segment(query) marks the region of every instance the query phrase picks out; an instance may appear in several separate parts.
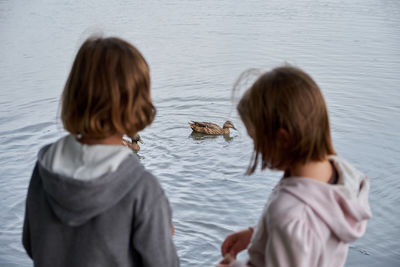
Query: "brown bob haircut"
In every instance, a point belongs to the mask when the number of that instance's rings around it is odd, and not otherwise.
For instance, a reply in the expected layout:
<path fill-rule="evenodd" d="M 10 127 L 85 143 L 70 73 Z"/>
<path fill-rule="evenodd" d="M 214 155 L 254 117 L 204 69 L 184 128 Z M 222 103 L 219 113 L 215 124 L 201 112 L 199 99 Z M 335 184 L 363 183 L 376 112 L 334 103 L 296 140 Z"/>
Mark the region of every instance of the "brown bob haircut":
<path fill-rule="evenodd" d="M 294 166 L 312 161 L 322 161 L 329 155 L 335 154 L 331 139 L 328 112 L 323 96 L 318 86 L 310 76 L 300 69 L 295 67 L 286 65 L 272 70 L 261 75 L 256 81 L 245 93 L 238 104 L 237 108 L 240 116 L 254 142 L 254 150 L 251 162 L 246 174 L 252 174 L 255 170 L 261 155 L 262 170 L 266 168 L 284 170 Z"/>
<path fill-rule="evenodd" d="M 105 138 L 117 134 L 127 134 L 132 136 L 153 122 L 156 111 L 151 101 L 150 88 L 150 75 L 149 67 L 143 56 L 133 45 L 121 39 L 113 37 L 106 38 L 98 37 L 90 37 L 81 46 L 74 61 L 62 95 L 61 119 L 66 130 L 72 134 L 90 138 Z"/>

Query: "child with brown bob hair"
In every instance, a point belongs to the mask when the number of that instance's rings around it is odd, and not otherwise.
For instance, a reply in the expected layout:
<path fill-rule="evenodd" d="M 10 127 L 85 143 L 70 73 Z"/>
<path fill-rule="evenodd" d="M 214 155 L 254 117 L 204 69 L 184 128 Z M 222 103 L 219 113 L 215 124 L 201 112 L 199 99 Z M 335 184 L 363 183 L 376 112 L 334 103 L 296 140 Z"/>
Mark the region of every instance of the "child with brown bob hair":
<path fill-rule="evenodd" d="M 284 171 L 284 175 L 271 194 L 257 225 L 230 235 L 224 241 L 221 249 L 224 258 L 218 266 L 276 266 L 333 267 L 344 266 L 348 250 L 348 243 L 362 236 L 365 232 L 367 221 L 371 216 L 368 200 L 369 182 L 368 178 L 335 153 L 332 143 L 327 108 L 320 89 L 310 76 L 300 69 L 292 66 L 282 66 L 265 73 L 245 92 L 237 107 L 240 116 L 254 144 L 254 153 L 247 174 L 253 174 L 260 160 L 262 169 L 268 168 Z M 248 248 L 248 263 L 242 263 L 235 260 L 237 253 Z"/>
<path fill-rule="evenodd" d="M 152 123 L 156 112 L 151 100 L 149 67 L 142 55 L 133 45 L 119 38 L 91 37 L 82 44 L 75 59 L 62 95 L 62 104 L 61 117 L 64 127 L 70 133 L 56 142 L 45 146 L 39 151 L 38 158 L 31 179 L 28 191 L 23 232 L 23 245 L 36 266 L 155 266 L 179 266 L 179 262 L 171 234 L 173 229 L 169 202 L 157 179 L 141 165 L 137 157 L 129 148 L 122 146 L 122 138 L 125 133 L 132 136 Z"/>

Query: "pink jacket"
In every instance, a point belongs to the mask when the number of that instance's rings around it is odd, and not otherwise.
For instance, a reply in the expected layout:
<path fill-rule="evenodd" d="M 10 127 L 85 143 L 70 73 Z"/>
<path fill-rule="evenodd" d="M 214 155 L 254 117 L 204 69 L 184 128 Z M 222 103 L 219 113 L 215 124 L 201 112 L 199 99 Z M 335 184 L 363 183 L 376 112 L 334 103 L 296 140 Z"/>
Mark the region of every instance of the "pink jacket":
<path fill-rule="evenodd" d="M 274 266 L 335 267 L 344 266 L 348 250 L 348 243 L 352 242 L 364 234 L 368 219 L 372 217 L 368 202 L 369 181 L 367 177 L 341 158 L 333 155 L 330 159 L 334 164 L 338 172 L 339 179 L 337 184 L 333 185 L 322 183 L 312 179 L 300 177 L 283 178 L 273 191 L 265 208 L 253 235 L 248 251 L 249 259 L 247 266 Z M 237 262 L 231 266 L 246 266 L 242 263 Z"/>

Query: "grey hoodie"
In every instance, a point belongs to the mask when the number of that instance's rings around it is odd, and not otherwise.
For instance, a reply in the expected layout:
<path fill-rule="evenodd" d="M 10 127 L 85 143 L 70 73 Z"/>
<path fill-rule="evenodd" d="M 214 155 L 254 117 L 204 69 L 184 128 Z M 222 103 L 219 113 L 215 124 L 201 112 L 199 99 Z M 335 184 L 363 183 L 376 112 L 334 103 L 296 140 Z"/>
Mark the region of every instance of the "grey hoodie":
<path fill-rule="evenodd" d="M 179 266 L 179 261 L 171 235 L 171 210 L 167 199 L 157 179 L 142 166 L 136 155 L 132 154 L 121 163 L 116 171 L 105 174 L 95 179 L 89 180 L 80 180 L 58 174 L 47 168 L 41 162 L 50 145 L 41 149 L 33 172 L 28 191 L 23 232 L 23 244 L 28 254 L 33 260 L 35 266 L 67 267 L 82 266 L 88 267 L 117 266 Z"/>

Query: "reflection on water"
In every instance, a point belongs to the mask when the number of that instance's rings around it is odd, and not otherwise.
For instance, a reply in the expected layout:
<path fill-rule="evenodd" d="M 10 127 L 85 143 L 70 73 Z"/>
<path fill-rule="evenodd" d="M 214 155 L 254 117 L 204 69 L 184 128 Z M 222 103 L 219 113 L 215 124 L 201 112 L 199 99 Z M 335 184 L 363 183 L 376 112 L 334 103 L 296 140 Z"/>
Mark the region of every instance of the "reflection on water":
<path fill-rule="evenodd" d="M 212 139 L 219 138 L 223 137 L 225 141 L 230 142 L 233 138 L 230 134 L 218 135 L 209 135 L 192 131 L 192 132 L 189 136 L 189 138 L 192 138 L 194 140 L 201 140 Z"/>
<path fill-rule="evenodd" d="M 0 180 L 1 213 L 0 218 L 0 266 L 32 266 L 21 245 L 21 231 L 27 187 L 38 149 L 45 144 L 56 140 L 65 134 L 58 116 L 60 95 L 74 56 L 81 42 L 91 33 L 100 31 L 128 39 L 142 51 L 151 68 L 152 82 L 152 95 L 157 111 L 156 120 L 141 135 L 146 144 L 141 146 L 139 155 L 144 165 L 159 178 L 171 202 L 176 233 L 174 238 L 181 258 L 182 266 L 213 266 L 220 258 L 220 245 L 227 234 L 255 223 L 271 190 L 282 174 L 278 172 L 259 172 L 249 177 L 244 176 L 250 159 L 253 146 L 230 101 L 232 85 L 241 72 L 251 67 L 266 69 L 288 62 L 303 68 L 312 75 L 322 88 L 331 115 L 332 131 L 336 151 L 366 173 L 371 179 L 371 205 L 374 216 L 370 222 L 365 236 L 350 246 L 348 266 L 399 266 L 400 256 L 398 179 L 400 156 L 400 113 L 398 84 L 400 84 L 400 6 L 398 0 L 264 1 L 260 0 L 242 1 L 184 1 L 133 1 L 123 0 L 116 3 L 104 0 L 72 1 L 65 0 L 46 2 L 22 0 L 18 1 L 0 1 L 0 162 L 2 169 Z M 186 122 L 197 118 L 222 122 L 230 118 L 238 128 L 228 136 L 208 136 L 192 133 Z"/>

